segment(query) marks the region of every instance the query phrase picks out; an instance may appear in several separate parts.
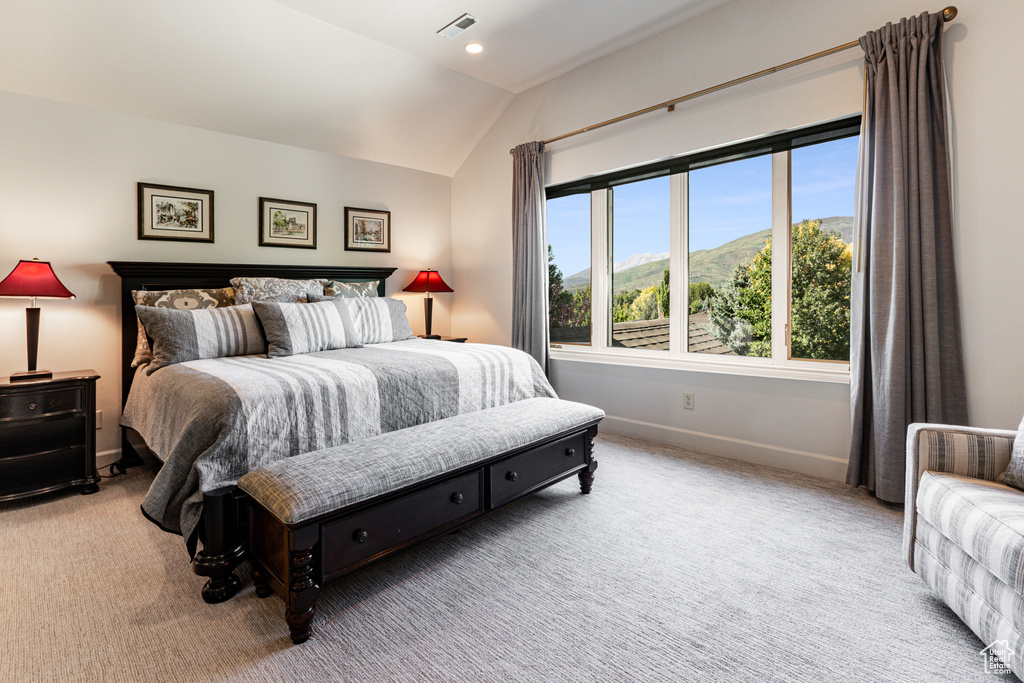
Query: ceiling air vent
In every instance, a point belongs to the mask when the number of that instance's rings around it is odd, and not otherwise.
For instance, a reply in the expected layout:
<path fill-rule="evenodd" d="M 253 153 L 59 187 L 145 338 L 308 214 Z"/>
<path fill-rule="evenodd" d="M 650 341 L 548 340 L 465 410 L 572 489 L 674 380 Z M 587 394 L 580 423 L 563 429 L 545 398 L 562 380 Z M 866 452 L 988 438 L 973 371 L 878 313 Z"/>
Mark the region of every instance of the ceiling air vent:
<path fill-rule="evenodd" d="M 470 27 L 477 23 L 477 19 L 468 13 L 461 16 L 437 32 L 438 34 L 450 39 L 455 37 Z"/>

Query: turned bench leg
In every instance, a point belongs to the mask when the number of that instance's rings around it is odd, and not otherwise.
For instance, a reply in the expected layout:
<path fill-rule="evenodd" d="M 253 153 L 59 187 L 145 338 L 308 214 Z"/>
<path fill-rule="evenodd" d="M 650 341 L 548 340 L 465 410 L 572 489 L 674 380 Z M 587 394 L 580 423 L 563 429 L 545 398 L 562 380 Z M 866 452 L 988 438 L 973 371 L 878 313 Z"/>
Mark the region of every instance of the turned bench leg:
<path fill-rule="evenodd" d="M 251 574 L 255 588 L 256 595 L 260 598 L 266 598 L 273 594 L 273 589 L 269 584 L 269 582 L 254 560 L 250 559 L 251 569 Z"/>
<path fill-rule="evenodd" d="M 579 477 L 581 492 L 584 494 L 590 494 L 592 487 L 595 473 L 598 466 L 598 462 L 593 456 L 594 442 L 597 432 L 596 426 L 590 428 L 589 437 L 589 443 L 587 451 L 587 467 L 579 472 L 578 477 Z"/>
<path fill-rule="evenodd" d="M 289 555 L 287 607 L 285 617 L 294 644 L 301 644 L 310 637 L 311 625 L 315 612 L 315 604 L 321 588 L 315 583 L 314 566 L 314 547 L 307 547 L 302 549 L 290 551 Z"/>

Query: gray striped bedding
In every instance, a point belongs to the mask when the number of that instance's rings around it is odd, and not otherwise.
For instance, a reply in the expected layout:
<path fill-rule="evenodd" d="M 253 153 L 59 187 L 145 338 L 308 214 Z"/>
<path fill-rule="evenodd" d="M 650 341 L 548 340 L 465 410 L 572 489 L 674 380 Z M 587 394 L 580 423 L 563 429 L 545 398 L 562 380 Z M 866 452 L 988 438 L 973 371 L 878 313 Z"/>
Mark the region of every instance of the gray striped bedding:
<path fill-rule="evenodd" d="M 154 373 L 137 372 L 120 424 L 136 430 L 164 463 L 142 503 L 145 513 L 164 528 L 191 538 L 201 515 L 202 493 L 233 484 L 244 472 L 280 459 L 463 413 L 540 396 L 556 396 L 536 361 L 524 353 L 507 347 L 413 339 L 404 341 L 275 358 L 251 356 L 197 360 L 167 366 Z"/>

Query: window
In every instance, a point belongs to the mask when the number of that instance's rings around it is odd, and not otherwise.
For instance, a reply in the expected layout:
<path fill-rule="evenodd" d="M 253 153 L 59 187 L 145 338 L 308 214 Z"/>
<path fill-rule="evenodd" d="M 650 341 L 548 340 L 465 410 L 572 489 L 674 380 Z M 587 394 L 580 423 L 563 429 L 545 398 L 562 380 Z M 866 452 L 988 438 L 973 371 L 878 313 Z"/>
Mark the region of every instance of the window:
<path fill-rule="evenodd" d="M 791 198 L 792 202 L 790 316 L 790 358 L 848 361 L 850 342 L 850 307 L 854 193 L 858 138 L 853 137 L 796 149 L 791 152 Z"/>
<path fill-rule="evenodd" d="M 612 250 L 611 299 L 612 327 L 611 346 L 649 350 L 668 350 L 670 333 L 669 306 L 669 177 L 660 177 L 617 186 L 609 190 L 610 224 Z"/>
<path fill-rule="evenodd" d="M 688 349 L 692 352 L 708 354 L 771 357 L 771 312 L 772 160 L 770 154 L 689 171 L 688 176 L 688 296 L 689 302 Z"/>
<path fill-rule="evenodd" d="M 591 222 L 590 199 L 589 195 L 571 195 L 547 201 L 548 260 L 549 280 L 549 328 L 551 343 L 591 344 Z"/>
<path fill-rule="evenodd" d="M 548 188 L 548 224 L 551 285 L 551 344 L 589 345 L 587 353 L 625 363 L 695 363 L 728 372 L 805 376 L 845 374 L 849 356 L 850 285 L 855 173 L 860 120 L 858 116 Z"/>

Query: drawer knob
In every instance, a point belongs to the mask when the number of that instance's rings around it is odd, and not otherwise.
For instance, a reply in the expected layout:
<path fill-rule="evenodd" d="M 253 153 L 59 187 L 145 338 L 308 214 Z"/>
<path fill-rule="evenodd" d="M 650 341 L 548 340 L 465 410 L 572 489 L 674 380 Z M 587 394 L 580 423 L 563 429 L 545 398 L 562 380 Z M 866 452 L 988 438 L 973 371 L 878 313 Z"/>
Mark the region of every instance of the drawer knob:
<path fill-rule="evenodd" d="M 573 448 L 567 448 L 565 452 L 565 455 L 569 457 L 573 457 L 575 454 L 575 449 Z"/>
<path fill-rule="evenodd" d="M 365 543 L 368 538 L 368 532 L 361 529 L 357 529 L 353 535 L 353 539 L 358 543 Z"/>
<path fill-rule="evenodd" d="M 456 492 L 451 495 L 450 501 L 456 504 L 462 504 L 464 501 L 464 495 L 458 492 Z"/>
<path fill-rule="evenodd" d="M 28 406 L 29 410 L 35 410 L 37 407 L 37 403 L 35 402 L 31 402 Z"/>
<path fill-rule="evenodd" d="M 515 482 L 518 478 L 518 476 L 516 472 L 512 471 L 508 471 L 505 476 L 506 479 L 510 481 Z"/>

